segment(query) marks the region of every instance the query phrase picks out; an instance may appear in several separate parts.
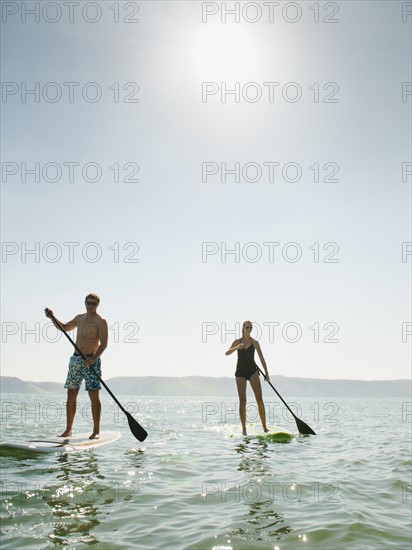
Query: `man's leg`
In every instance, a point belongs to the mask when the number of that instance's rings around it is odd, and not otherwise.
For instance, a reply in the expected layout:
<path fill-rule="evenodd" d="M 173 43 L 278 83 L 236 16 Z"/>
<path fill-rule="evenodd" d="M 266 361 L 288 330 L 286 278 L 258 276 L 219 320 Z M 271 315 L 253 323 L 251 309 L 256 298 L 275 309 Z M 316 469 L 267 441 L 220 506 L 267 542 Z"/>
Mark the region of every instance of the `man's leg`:
<path fill-rule="evenodd" d="M 92 439 L 96 439 L 99 437 L 100 429 L 101 405 L 99 397 L 99 390 L 89 390 L 88 392 L 91 401 L 91 405 L 93 421 L 93 432 L 89 438 Z"/>
<path fill-rule="evenodd" d="M 66 407 L 66 430 L 58 437 L 67 437 L 72 435 L 72 429 L 75 416 L 76 412 L 77 402 L 77 398 L 79 390 L 72 389 L 68 389 Z"/>

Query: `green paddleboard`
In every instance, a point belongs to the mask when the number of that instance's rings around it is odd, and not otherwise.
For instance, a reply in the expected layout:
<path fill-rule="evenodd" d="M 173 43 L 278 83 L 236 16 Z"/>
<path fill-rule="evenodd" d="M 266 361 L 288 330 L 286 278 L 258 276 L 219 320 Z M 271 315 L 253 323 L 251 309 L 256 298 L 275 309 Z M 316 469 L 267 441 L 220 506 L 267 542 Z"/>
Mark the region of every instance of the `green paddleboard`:
<path fill-rule="evenodd" d="M 258 439 L 265 442 L 276 443 L 287 443 L 291 441 L 294 437 L 293 433 L 283 430 L 278 431 L 270 432 L 255 436 Z"/>
<path fill-rule="evenodd" d="M 270 428 L 270 432 L 264 433 L 260 425 L 249 424 L 247 427 L 247 436 L 243 436 L 241 432 L 241 428 L 237 426 L 235 427 L 232 426 L 226 430 L 226 436 L 237 439 L 247 438 L 248 439 L 257 439 L 263 442 L 272 443 L 288 443 L 294 439 L 294 434 L 284 429 L 275 426 Z"/>

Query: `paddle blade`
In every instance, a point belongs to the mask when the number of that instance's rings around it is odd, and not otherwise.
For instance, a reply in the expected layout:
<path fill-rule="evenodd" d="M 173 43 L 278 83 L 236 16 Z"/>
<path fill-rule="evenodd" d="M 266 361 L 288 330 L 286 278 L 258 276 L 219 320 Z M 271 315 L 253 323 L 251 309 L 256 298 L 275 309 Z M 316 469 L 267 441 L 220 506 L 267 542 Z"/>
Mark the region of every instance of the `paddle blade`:
<path fill-rule="evenodd" d="M 141 442 L 145 440 L 148 435 L 148 434 L 144 428 L 135 420 L 131 414 L 126 411 L 124 411 L 127 417 L 130 429 L 134 436 Z"/>
<path fill-rule="evenodd" d="M 309 427 L 306 423 L 299 419 L 300 418 L 295 417 L 295 419 L 299 433 L 305 435 L 316 435 L 312 428 Z"/>

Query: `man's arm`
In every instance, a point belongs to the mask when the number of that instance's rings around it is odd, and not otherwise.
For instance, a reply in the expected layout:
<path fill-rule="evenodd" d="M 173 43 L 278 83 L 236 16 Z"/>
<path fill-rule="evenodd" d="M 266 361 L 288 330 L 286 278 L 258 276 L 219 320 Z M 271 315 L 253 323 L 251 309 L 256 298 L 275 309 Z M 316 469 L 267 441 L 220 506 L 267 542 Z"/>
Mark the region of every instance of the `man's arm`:
<path fill-rule="evenodd" d="M 58 320 L 57 320 L 61 327 L 57 324 L 55 320 L 53 311 L 47 308 L 45 310 L 45 314 L 52 322 L 57 329 L 61 330 L 62 327 L 66 332 L 72 330 L 77 327 L 78 328 L 80 315 L 78 315 L 73 319 L 67 323 L 64 323 Z"/>

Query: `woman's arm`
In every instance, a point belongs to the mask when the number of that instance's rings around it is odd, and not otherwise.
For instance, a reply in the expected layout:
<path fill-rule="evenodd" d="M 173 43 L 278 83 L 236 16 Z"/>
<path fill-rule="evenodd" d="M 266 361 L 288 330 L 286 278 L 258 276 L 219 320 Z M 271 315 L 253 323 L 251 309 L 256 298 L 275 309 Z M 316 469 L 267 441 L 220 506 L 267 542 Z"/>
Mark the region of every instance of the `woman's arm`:
<path fill-rule="evenodd" d="M 258 354 L 260 360 L 265 372 L 265 380 L 268 381 L 269 381 L 269 375 L 265 359 L 264 358 L 259 342 L 258 342 L 255 340 L 253 340 L 253 343 Z"/>
<path fill-rule="evenodd" d="M 240 343 L 242 341 L 239 339 L 233 342 L 231 346 L 225 353 L 226 356 L 230 355 L 235 351 L 244 347 L 244 344 Z"/>

